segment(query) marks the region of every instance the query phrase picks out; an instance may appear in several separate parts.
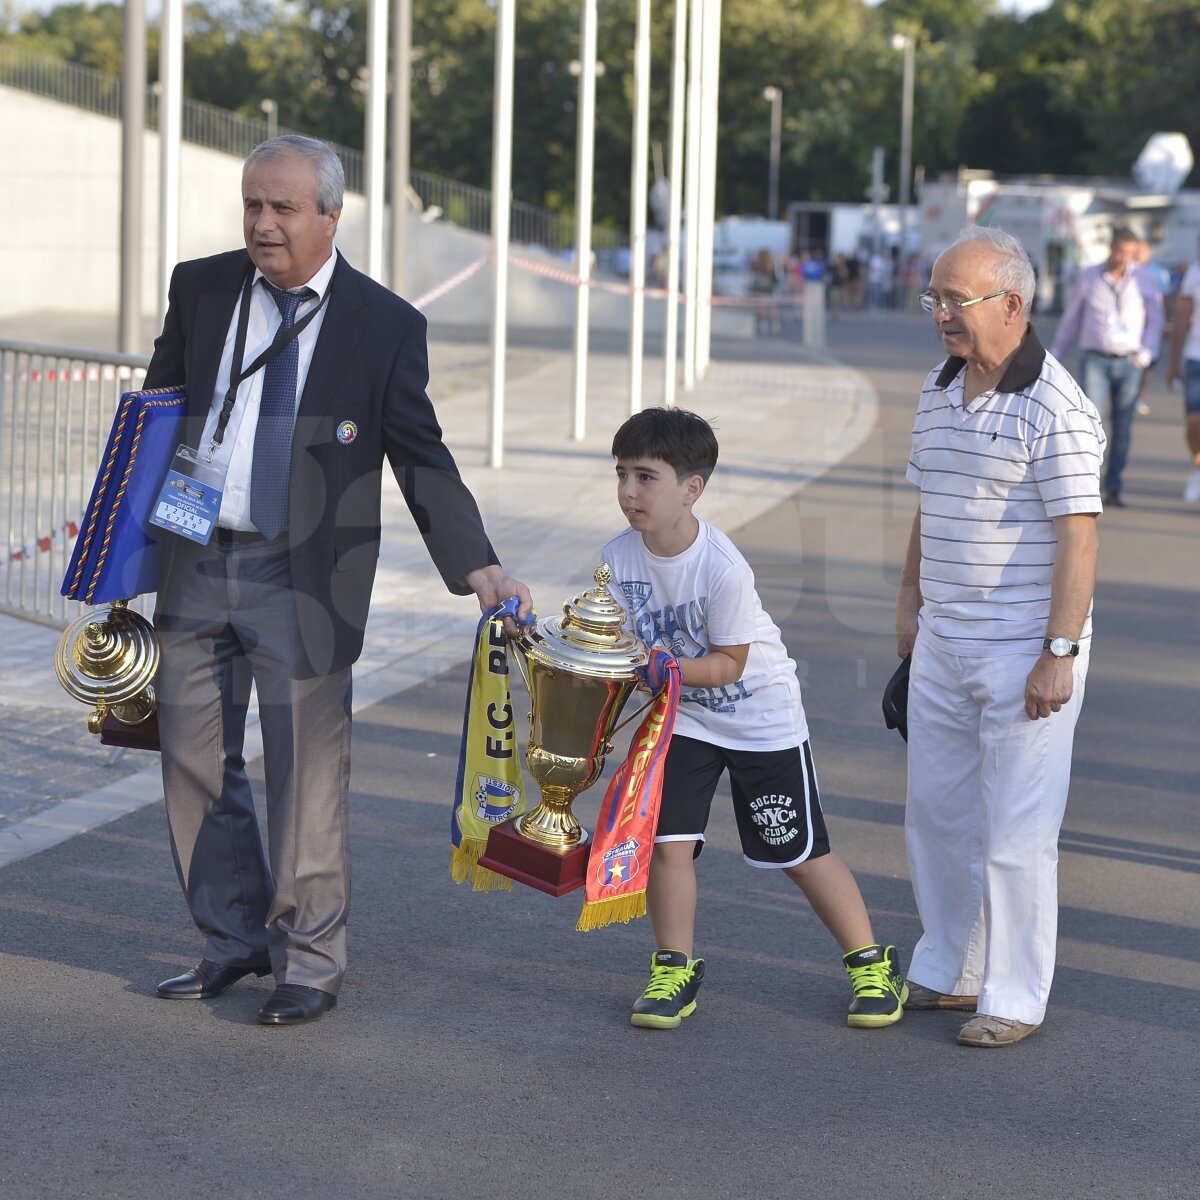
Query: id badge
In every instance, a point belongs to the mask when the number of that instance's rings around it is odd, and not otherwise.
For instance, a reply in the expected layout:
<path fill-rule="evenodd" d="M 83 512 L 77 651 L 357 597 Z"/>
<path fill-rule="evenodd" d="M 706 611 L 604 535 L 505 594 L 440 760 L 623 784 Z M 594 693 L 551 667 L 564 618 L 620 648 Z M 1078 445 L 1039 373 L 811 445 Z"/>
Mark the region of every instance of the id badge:
<path fill-rule="evenodd" d="M 205 461 L 196 450 L 186 445 L 180 445 L 155 503 L 150 524 L 204 545 L 210 540 L 220 509 L 224 483 L 224 474 Z"/>

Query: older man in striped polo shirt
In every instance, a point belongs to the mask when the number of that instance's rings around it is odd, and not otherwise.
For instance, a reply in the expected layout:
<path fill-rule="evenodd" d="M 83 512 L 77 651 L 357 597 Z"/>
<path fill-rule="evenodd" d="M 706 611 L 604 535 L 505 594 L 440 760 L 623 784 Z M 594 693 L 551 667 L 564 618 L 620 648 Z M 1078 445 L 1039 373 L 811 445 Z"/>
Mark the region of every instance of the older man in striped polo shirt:
<path fill-rule="evenodd" d="M 896 606 L 898 653 L 912 656 L 908 706 L 909 768 L 906 833 L 910 867 L 923 932 L 911 960 L 909 1008 L 974 1011 L 957 1036 L 966 1046 L 1008 1046 L 1034 1033 L 1042 1024 L 1054 969 L 1057 920 L 1057 840 L 1067 801 L 1074 730 L 1083 696 L 1089 653 L 1104 434 L 1099 413 L 1059 362 L 1045 351 L 1027 319 L 1035 281 L 1031 262 L 1019 241 L 998 229 L 971 228 L 937 259 L 923 307 L 932 314 L 948 358 L 926 378 L 913 431 L 908 477 L 921 490 Z"/>

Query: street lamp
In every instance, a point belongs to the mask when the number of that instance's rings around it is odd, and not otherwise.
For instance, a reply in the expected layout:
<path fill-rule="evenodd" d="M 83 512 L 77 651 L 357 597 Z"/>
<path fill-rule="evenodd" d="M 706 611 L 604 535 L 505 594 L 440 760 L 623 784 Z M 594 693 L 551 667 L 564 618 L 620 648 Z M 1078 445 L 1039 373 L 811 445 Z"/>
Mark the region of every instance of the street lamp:
<path fill-rule="evenodd" d="M 779 174 L 780 166 L 782 89 L 774 86 L 768 86 L 763 89 L 761 97 L 771 103 L 771 121 L 768 209 L 768 220 L 777 220 L 779 211 Z"/>
<path fill-rule="evenodd" d="M 269 141 L 278 135 L 278 113 L 277 104 L 274 99 L 266 98 L 260 102 L 260 109 L 264 112 L 267 122 L 267 137 Z"/>
<path fill-rule="evenodd" d="M 915 38 L 902 34 L 894 34 L 891 39 L 891 48 L 904 53 L 901 129 L 899 196 L 901 227 L 901 262 L 908 256 L 908 214 L 910 199 L 911 163 L 915 45 Z"/>

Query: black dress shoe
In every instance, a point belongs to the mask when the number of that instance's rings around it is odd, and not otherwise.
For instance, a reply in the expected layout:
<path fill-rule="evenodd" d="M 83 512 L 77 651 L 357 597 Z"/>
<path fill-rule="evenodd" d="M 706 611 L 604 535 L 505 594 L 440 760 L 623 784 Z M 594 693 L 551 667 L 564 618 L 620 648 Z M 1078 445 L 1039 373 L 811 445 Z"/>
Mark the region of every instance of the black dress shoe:
<path fill-rule="evenodd" d="M 225 965 L 202 959 L 196 966 L 183 974 L 159 983 L 156 988 L 157 995 L 164 998 L 181 999 L 202 999 L 220 995 L 234 983 L 250 974 L 261 977 L 271 973 L 270 965 L 243 967 Z"/>
<path fill-rule="evenodd" d="M 1103 494 L 1102 501 L 1105 507 L 1110 507 L 1123 508 L 1127 506 L 1120 493 L 1110 491 Z"/>
<path fill-rule="evenodd" d="M 258 1022 L 267 1025 L 287 1025 L 303 1023 L 316 1020 L 327 1011 L 335 1007 L 337 1000 L 335 995 L 313 988 L 295 984 L 282 984 L 277 986 L 269 999 L 259 1011 Z"/>

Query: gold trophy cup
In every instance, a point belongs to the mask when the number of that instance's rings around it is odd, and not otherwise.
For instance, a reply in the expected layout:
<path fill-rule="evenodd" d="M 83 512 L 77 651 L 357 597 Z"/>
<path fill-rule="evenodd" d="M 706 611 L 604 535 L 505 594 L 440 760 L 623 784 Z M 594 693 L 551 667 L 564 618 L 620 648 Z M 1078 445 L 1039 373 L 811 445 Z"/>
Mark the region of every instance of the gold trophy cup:
<path fill-rule="evenodd" d="M 515 657 L 531 698 L 530 735 L 526 750 L 526 767 L 539 786 L 542 800 L 529 812 L 492 828 L 480 866 L 556 896 L 583 885 L 590 839 L 571 810 L 574 798 L 599 778 L 623 709 L 637 683 L 636 669 L 648 661 L 649 653 L 643 642 L 624 631 L 625 612 L 608 591 L 612 570 L 603 563 L 594 572 L 595 587 L 565 603 L 561 616 L 544 618 L 514 640 Z"/>
<path fill-rule="evenodd" d="M 60 683 L 72 697 L 94 707 L 87 720 L 89 730 L 108 744 L 158 750 L 153 681 L 159 662 L 159 650 L 152 624 L 122 601 L 114 601 L 104 618 L 93 612 L 84 614 L 65 630 L 56 647 L 55 668 Z"/>

